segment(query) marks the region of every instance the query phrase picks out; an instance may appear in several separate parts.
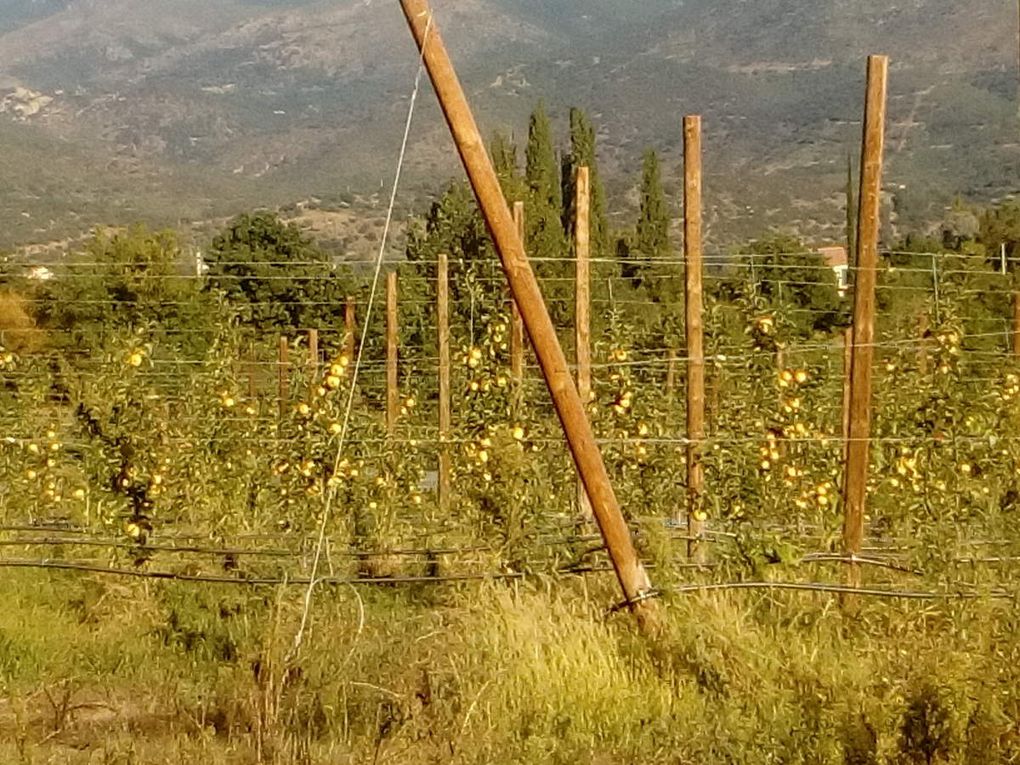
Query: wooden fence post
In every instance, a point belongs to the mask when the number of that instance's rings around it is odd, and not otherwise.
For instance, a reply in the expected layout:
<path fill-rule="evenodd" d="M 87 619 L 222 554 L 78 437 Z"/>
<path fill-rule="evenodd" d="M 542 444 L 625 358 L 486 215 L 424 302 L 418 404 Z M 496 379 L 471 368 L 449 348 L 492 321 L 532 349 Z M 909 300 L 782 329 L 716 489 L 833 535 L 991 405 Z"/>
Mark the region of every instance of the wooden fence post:
<path fill-rule="evenodd" d="M 279 411 L 281 419 L 286 415 L 289 404 L 289 342 L 285 336 L 280 336 L 278 347 L 278 389 Z"/>
<path fill-rule="evenodd" d="M 578 394 L 565 356 L 540 288 L 517 231 L 485 144 L 443 42 L 427 0 L 401 0 L 402 9 L 419 50 L 498 253 L 513 295 L 516 300 L 576 466 L 584 481 L 601 534 L 624 596 L 624 603 L 645 631 L 655 631 L 658 625 L 650 581 L 637 553 L 610 479 L 583 402 Z"/>
<path fill-rule="evenodd" d="M 399 412 L 398 369 L 398 275 L 394 270 L 387 274 L 386 289 L 386 426 L 388 435 L 393 436 L 395 432 Z"/>
<path fill-rule="evenodd" d="M 1020 292 L 1013 293 L 1013 323 L 1012 346 L 1013 353 L 1015 357 L 1020 358 Z"/>
<path fill-rule="evenodd" d="M 448 256 L 445 252 L 438 255 L 437 274 L 437 300 L 438 384 L 439 458 L 437 484 L 438 506 L 444 518 L 449 518 L 451 485 L 451 455 L 450 451 L 451 419 L 451 368 L 450 361 Z"/>
<path fill-rule="evenodd" d="M 843 460 L 846 461 L 848 452 L 849 439 L 851 375 L 853 346 L 853 327 L 847 327 L 843 333 L 843 374 L 841 435 L 843 444 Z"/>
<path fill-rule="evenodd" d="M 587 407 L 590 401 L 592 386 L 591 353 L 591 315 L 590 250 L 590 173 L 588 167 L 578 167 L 576 172 L 575 193 L 575 338 L 575 351 L 577 386 L 582 403 Z M 578 512 L 581 517 L 590 520 L 592 516 L 591 504 L 583 483 L 579 477 L 576 490 Z"/>
<path fill-rule="evenodd" d="M 523 379 L 524 337 L 524 326 L 519 307 L 515 298 L 511 295 L 510 355 L 511 361 L 511 375 L 516 384 L 520 384 Z M 521 242 L 525 246 L 526 231 L 525 226 L 525 207 L 523 201 L 516 201 L 513 207 L 513 216 L 516 230 Z"/>
<path fill-rule="evenodd" d="M 687 518 L 689 533 L 688 556 L 697 562 L 704 562 L 706 550 L 700 539 L 707 518 L 704 508 L 704 472 L 703 455 L 705 432 L 705 373 L 703 315 L 702 201 L 701 116 L 686 116 L 683 121 L 684 161 L 684 239 L 687 365 L 687 406 L 686 419 L 688 444 L 687 449 Z"/>
<path fill-rule="evenodd" d="M 312 369 L 313 376 L 318 373 L 319 365 L 319 335 L 318 330 L 313 328 L 308 330 L 307 336 L 308 338 L 308 361 L 309 365 Z"/>
<path fill-rule="evenodd" d="M 345 304 L 344 315 L 345 336 L 344 340 L 345 354 L 350 362 L 353 364 L 355 355 L 355 333 L 356 329 L 355 318 L 355 300 L 354 296 L 347 296 Z"/>
<path fill-rule="evenodd" d="M 868 60 L 867 95 L 863 131 L 861 170 L 857 235 L 856 272 L 854 282 L 853 337 L 851 358 L 848 439 L 843 492 L 844 516 L 843 544 L 844 554 L 851 558 L 860 554 L 863 541 L 871 439 L 873 348 L 875 333 L 875 299 L 881 205 L 881 192 L 888 71 L 888 57 L 871 55 Z M 852 562 L 848 569 L 848 584 L 855 588 L 861 585 L 860 566 Z M 852 600 L 844 599 L 844 605 L 850 605 Z"/>

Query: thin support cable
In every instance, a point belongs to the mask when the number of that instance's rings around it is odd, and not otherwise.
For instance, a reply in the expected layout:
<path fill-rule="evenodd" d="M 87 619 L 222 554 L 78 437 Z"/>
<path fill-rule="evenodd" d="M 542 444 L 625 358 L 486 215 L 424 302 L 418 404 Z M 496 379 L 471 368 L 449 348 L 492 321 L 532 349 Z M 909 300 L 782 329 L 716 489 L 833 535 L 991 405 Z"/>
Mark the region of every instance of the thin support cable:
<path fill-rule="evenodd" d="M 338 471 L 349 428 L 360 368 L 367 343 L 370 322 L 384 261 L 385 250 L 388 242 L 396 200 L 406 155 L 415 108 L 424 69 L 424 56 L 432 24 L 431 15 L 426 27 L 413 86 L 385 222 L 375 263 L 372 282 L 356 358 L 353 370 L 332 470 L 327 482 L 324 511 L 320 523 L 311 570 L 305 594 L 300 623 L 287 658 L 288 662 L 300 649 L 307 626 L 319 567 L 326 539 L 326 530 L 336 492 L 334 477 Z"/>

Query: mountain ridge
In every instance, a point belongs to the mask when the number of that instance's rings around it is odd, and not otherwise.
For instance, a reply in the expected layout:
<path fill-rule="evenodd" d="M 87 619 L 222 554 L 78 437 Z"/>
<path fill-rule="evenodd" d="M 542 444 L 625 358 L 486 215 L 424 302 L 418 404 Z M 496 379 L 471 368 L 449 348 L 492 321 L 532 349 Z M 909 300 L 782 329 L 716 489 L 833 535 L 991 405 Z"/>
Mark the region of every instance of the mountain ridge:
<path fill-rule="evenodd" d="M 964 8 L 949 0 L 902 0 L 895 3 L 768 0 L 649 0 L 626 7 L 608 0 L 446 0 L 434 3 L 439 23 L 484 130 L 507 129 L 523 136 L 528 111 L 541 99 L 556 118 L 576 104 L 594 114 L 602 139 L 600 155 L 615 198 L 625 200 L 644 145 L 662 149 L 675 183 L 681 114 L 699 112 L 705 116 L 707 183 L 715 229 L 722 236 L 786 224 L 812 236 L 835 235 L 843 219 L 838 209 L 847 158 L 858 140 L 865 54 L 873 51 L 891 54 L 889 189 L 900 221 L 920 224 L 957 192 L 981 199 L 1008 193 L 1020 170 L 1015 101 L 1015 6 L 1003 0 L 978 0 Z M 415 52 L 396 3 L 367 0 L 268 2 L 173 0 L 48 0 L 42 4 L 14 0 L 0 21 L 0 100 L 18 87 L 48 102 L 28 117 L 16 109 L 0 115 L 12 151 L 24 144 L 43 157 L 45 144 L 64 157 L 65 184 L 79 189 L 96 175 L 108 198 L 90 203 L 63 190 L 56 167 L 46 189 L 17 174 L 13 160 L 0 170 L 8 241 L 56 236 L 72 212 L 81 218 L 158 217 L 168 199 L 181 198 L 188 217 L 347 191 L 370 192 L 390 176 L 416 64 Z M 411 194 L 432 192 L 460 171 L 433 99 L 423 93 L 407 160 Z"/>

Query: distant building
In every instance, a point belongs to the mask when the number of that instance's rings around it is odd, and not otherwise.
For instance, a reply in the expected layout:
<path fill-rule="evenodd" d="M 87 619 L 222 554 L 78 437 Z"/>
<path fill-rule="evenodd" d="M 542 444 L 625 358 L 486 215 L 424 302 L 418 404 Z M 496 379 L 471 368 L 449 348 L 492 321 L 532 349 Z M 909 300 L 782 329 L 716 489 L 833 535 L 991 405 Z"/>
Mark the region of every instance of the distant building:
<path fill-rule="evenodd" d="M 825 262 L 833 271 L 836 277 L 838 290 L 841 297 L 845 297 L 849 286 L 849 269 L 847 249 L 844 245 L 827 245 L 815 248 L 817 252 L 822 255 Z"/>
<path fill-rule="evenodd" d="M 39 265 L 30 269 L 28 273 L 28 278 L 32 280 L 41 281 L 50 281 L 54 276 L 54 272 L 45 266 Z"/>

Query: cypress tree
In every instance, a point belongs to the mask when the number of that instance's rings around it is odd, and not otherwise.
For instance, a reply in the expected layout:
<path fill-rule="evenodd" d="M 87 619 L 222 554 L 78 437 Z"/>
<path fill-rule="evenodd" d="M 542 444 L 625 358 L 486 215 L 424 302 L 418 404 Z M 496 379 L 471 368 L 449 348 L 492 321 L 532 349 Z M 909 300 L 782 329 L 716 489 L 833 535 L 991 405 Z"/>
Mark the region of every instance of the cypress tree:
<path fill-rule="evenodd" d="M 632 256 L 642 261 L 665 258 L 669 252 L 669 217 L 662 185 L 660 168 L 657 153 L 652 149 L 647 149 L 644 154 L 642 176 L 640 188 L 640 206 Z M 651 277 L 663 276 L 667 271 L 662 263 L 641 262 L 633 264 L 628 270 L 635 275 L 635 287 L 639 285 Z"/>
<path fill-rule="evenodd" d="M 575 107 L 570 110 L 570 151 L 564 159 L 562 177 L 563 181 L 564 227 L 567 232 L 572 232 L 576 215 L 574 205 L 576 168 L 587 166 L 590 172 L 591 200 L 591 235 L 592 257 L 598 260 L 606 258 L 609 252 L 609 231 L 605 199 L 605 191 L 600 177 L 596 153 L 596 139 L 594 127 L 585 111 Z"/>
<path fill-rule="evenodd" d="M 846 235 L 848 262 L 853 264 L 856 254 L 857 203 L 855 189 L 852 155 L 848 152 L 847 159 L 846 198 Z"/>
<path fill-rule="evenodd" d="M 561 324 L 566 318 L 567 297 L 572 294 L 568 278 L 571 272 L 567 249 L 567 241 L 562 223 L 562 189 L 559 173 L 560 168 L 556 155 L 549 120 L 541 101 L 531 115 L 526 153 L 526 167 L 525 178 L 527 186 L 526 214 L 528 251 L 530 256 L 536 259 L 536 270 L 540 278 L 544 279 L 543 290 L 549 301 L 554 320 Z"/>
<path fill-rule="evenodd" d="M 525 189 L 525 184 L 519 173 L 518 162 L 518 151 L 513 139 L 501 131 L 496 131 L 490 143 L 490 155 L 504 194 L 510 204 L 516 201 L 524 199 Z"/>

